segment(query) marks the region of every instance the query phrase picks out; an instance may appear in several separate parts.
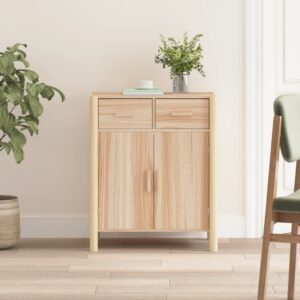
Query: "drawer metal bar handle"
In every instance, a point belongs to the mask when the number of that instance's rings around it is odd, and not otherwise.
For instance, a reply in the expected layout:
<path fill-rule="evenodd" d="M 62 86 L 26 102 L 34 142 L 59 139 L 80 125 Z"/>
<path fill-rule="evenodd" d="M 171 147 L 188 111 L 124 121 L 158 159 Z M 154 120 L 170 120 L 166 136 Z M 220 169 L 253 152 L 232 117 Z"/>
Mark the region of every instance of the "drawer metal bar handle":
<path fill-rule="evenodd" d="M 128 112 L 115 112 L 114 115 L 115 117 L 120 118 L 129 118 L 134 117 L 132 113 Z"/>
<path fill-rule="evenodd" d="M 194 115 L 192 112 L 172 112 L 171 115 L 173 117 L 190 117 Z"/>
<path fill-rule="evenodd" d="M 147 192 L 150 192 L 148 193 L 152 192 L 152 179 L 153 173 L 151 169 L 150 169 L 148 170 L 147 171 Z"/>

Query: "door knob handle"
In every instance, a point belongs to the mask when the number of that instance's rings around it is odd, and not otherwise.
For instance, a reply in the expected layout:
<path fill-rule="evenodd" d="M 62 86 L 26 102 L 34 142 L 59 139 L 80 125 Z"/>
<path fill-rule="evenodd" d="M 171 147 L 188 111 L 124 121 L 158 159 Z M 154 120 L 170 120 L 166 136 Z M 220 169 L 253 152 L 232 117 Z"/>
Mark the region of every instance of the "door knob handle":
<path fill-rule="evenodd" d="M 150 192 L 148 193 L 152 192 L 153 184 L 153 173 L 151 169 L 150 169 L 148 170 L 147 171 L 147 192 Z"/>
<path fill-rule="evenodd" d="M 171 115 L 173 117 L 189 117 L 193 116 L 193 113 L 191 112 L 172 112 Z"/>
<path fill-rule="evenodd" d="M 129 112 L 115 112 L 114 115 L 116 118 L 129 118 L 133 117 L 133 114 Z"/>

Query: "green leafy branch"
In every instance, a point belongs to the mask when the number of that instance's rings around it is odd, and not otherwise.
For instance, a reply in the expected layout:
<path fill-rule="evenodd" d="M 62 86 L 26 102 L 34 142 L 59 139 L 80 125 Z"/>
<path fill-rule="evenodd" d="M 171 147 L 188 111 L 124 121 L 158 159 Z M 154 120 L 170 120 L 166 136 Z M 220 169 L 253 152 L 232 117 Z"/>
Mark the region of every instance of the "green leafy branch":
<path fill-rule="evenodd" d="M 202 53 L 202 48 L 200 43 L 200 39 L 202 36 L 202 34 L 198 34 L 189 40 L 188 34 L 189 33 L 185 32 L 181 41 L 177 41 L 172 37 L 167 38 L 162 35 L 160 35 L 161 44 L 155 57 L 155 62 L 163 65 L 163 68 L 170 67 L 171 71 L 171 77 L 177 75 L 185 73 L 189 74 L 193 70 L 197 70 L 203 77 L 205 74 L 201 60 L 203 58 Z"/>
<path fill-rule="evenodd" d="M 24 159 L 24 146 L 26 142 L 25 132 L 28 132 L 31 136 L 38 133 L 39 118 L 43 113 L 43 107 L 41 103 L 42 98 L 49 100 L 53 98 L 57 92 L 63 102 L 66 96 L 58 89 L 45 83 L 39 82 L 39 76 L 35 71 L 28 69 L 29 64 L 26 58 L 26 53 L 22 48 L 28 47 L 24 44 L 18 43 L 11 47 L 8 47 L 4 52 L 0 52 L 0 152 L 5 151 L 8 155 L 11 151 L 14 155 L 16 162 L 19 163 Z"/>

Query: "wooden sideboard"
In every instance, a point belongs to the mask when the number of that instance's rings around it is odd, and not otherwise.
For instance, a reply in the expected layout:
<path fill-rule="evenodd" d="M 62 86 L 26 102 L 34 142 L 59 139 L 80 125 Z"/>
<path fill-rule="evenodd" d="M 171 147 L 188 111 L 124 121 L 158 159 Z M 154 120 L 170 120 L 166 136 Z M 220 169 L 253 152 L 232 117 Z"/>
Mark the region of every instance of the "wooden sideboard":
<path fill-rule="evenodd" d="M 214 185 L 214 93 L 192 93 L 176 94 L 168 93 L 162 96 L 125 96 L 121 94 L 105 93 L 93 93 L 91 97 L 91 147 L 90 210 L 90 251 L 98 251 L 98 232 L 105 232 L 207 232 L 211 251 L 217 251 L 216 222 L 216 211 Z"/>

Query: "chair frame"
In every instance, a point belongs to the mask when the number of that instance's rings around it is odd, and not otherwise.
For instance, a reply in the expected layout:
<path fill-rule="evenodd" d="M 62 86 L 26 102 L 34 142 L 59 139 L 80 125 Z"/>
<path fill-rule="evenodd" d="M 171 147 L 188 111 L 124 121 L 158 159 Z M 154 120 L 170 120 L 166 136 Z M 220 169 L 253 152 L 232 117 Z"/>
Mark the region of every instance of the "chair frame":
<path fill-rule="evenodd" d="M 282 116 L 274 116 L 273 125 L 271 149 L 269 171 L 267 195 L 263 239 L 261 259 L 258 295 L 257 300 L 265 300 L 267 277 L 270 252 L 269 254 L 270 242 L 291 243 L 290 252 L 289 272 L 288 291 L 288 300 L 293 300 L 294 298 L 296 265 L 297 247 L 297 243 L 300 243 L 300 235 L 298 235 L 298 230 L 300 222 L 300 213 L 273 212 L 273 202 L 277 194 L 277 188 L 278 166 L 280 149 L 280 145 L 282 121 Z M 287 223 L 292 223 L 292 230 L 291 234 L 274 234 L 273 232 L 274 224 L 278 222 Z M 294 190 L 300 189 L 300 159 L 296 163 L 295 183 Z"/>

